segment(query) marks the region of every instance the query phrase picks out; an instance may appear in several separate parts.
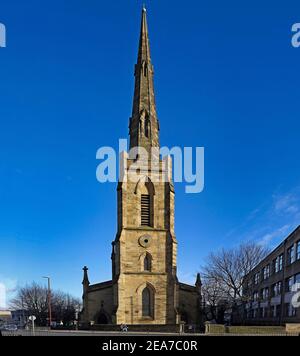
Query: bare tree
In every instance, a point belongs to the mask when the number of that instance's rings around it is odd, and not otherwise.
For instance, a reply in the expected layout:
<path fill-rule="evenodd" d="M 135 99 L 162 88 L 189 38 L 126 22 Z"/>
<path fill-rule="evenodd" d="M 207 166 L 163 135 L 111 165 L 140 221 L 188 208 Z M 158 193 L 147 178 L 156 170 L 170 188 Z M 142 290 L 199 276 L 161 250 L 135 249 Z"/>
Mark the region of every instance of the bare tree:
<path fill-rule="evenodd" d="M 236 248 L 226 250 L 224 249 L 216 253 L 211 253 L 208 258 L 206 263 L 202 269 L 203 283 L 203 294 L 207 304 L 214 308 L 221 304 L 231 305 L 233 307 L 240 303 L 246 302 L 247 297 L 243 293 L 243 278 L 268 255 L 269 249 L 261 245 L 251 242 L 248 243 L 244 243 Z"/>
<path fill-rule="evenodd" d="M 202 281 L 203 282 L 202 287 L 202 293 L 203 297 L 206 307 L 203 311 L 206 320 L 218 320 L 218 308 L 225 298 L 224 292 L 222 288 L 221 284 L 217 283 L 215 279 L 210 279 L 205 276 L 204 277 Z"/>
<path fill-rule="evenodd" d="M 30 284 L 32 285 L 27 285 L 18 289 L 16 297 L 11 301 L 11 307 L 15 309 L 26 310 L 29 314 L 37 316 L 37 325 L 46 325 L 48 308 L 47 290 L 46 288 L 35 283 Z"/>
<path fill-rule="evenodd" d="M 53 297 L 52 306 L 52 310 L 54 319 L 58 322 L 62 322 L 65 326 L 69 326 L 71 322 L 75 321 L 76 311 L 80 311 L 81 307 L 81 301 L 78 299 L 73 297 L 69 294 L 64 293 L 59 291 L 58 291 L 54 293 Z"/>
<path fill-rule="evenodd" d="M 48 317 L 48 292 L 47 288 L 34 282 L 30 285 L 18 288 L 16 297 L 11 302 L 11 308 L 27 311 L 26 312 L 31 315 L 35 315 L 37 319 L 36 321 L 38 326 L 46 326 L 48 323 L 47 319 Z M 53 320 L 59 323 L 63 321 L 63 324 L 68 326 L 71 322 L 75 320 L 76 315 L 76 311 L 80 309 L 81 304 L 80 300 L 60 291 L 52 291 L 51 294 L 52 295 L 51 300 L 52 316 Z"/>

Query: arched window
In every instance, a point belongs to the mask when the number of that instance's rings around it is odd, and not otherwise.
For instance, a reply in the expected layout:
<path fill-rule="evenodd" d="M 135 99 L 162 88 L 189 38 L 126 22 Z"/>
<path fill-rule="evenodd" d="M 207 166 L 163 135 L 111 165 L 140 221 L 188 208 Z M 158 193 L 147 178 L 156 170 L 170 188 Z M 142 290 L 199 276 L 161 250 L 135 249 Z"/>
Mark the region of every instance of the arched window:
<path fill-rule="evenodd" d="M 144 76 L 147 77 L 148 71 L 148 65 L 145 61 L 144 63 L 143 69 L 144 73 Z"/>
<path fill-rule="evenodd" d="M 154 208 L 153 210 L 154 203 L 154 199 L 155 191 L 154 186 L 150 179 L 147 177 L 145 177 L 139 181 L 136 187 L 135 194 L 139 194 L 140 200 L 140 222 L 141 226 L 152 227 L 154 226 Z"/>
<path fill-rule="evenodd" d="M 150 122 L 149 118 L 146 118 L 145 123 L 145 137 L 148 138 L 150 137 Z"/>
<path fill-rule="evenodd" d="M 152 268 L 152 259 L 150 255 L 150 254 L 147 253 L 144 259 L 144 271 L 149 272 L 151 272 Z"/>
<path fill-rule="evenodd" d="M 152 290 L 148 287 L 147 287 L 143 290 L 142 295 L 142 316 L 145 317 L 149 317 L 153 318 L 154 305 L 153 296 L 154 298 Z"/>

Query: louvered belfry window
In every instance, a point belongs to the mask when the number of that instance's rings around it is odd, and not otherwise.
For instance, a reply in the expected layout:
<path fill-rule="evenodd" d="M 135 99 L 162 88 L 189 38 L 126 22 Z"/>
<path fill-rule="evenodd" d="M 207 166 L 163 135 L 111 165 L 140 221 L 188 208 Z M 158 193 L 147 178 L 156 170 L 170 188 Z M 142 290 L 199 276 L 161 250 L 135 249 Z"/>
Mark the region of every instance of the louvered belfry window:
<path fill-rule="evenodd" d="M 141 225 L 144 226 L 151 226 L 151 222 L 150 205 L 150 195 L 141 195 Z"/>

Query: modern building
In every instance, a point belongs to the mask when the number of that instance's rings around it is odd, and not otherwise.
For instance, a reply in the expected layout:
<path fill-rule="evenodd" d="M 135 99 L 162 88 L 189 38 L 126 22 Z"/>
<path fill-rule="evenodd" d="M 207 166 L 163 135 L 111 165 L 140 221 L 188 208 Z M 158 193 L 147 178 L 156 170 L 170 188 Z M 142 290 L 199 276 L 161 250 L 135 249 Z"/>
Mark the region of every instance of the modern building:
<path fill-rule="evenodd" d="M 152 325 L 178 325 L 182 322 L 189 324 L 198 324 L 200 316 L 201 294 L 201 282 L 199 274 L 194 286 L 187 285 L 179 282 L 177 276 L 177 250 L 178 244 L 175 234 L 174 226 L 175 192 L 171 176 L 172 170 L 170 158 L 162 160 L 158 153 L 155 159 L 151 154 L 160 147 L 159 140 L 160 127 L 157 114 L 153 79 L 154 71 L 150 54 L 150 48 L 146 15 L 146 9 L 142 10 L 141 28 L 137 63 L 135 67 L 135 86 L 132 115 L 129 126 L 130 144 L 130 149 L 140 148 L 138 153 L 124 153 L 121 162 L 122 170 L 117 192 L 118 208 L 118 229 L 116 237 L 113 243 L 112 258 L 112 281 L 91 285 L 88 276 L 88 268 L 84 267 L 83 290 L 83 309 L 81 313 L 81 323 L 104 324 Z M 140 164 L 138 171 L 134 167 L 138 160 Z M 140 178 L 136 181 L 136 173 Z M 145 151 L 148 157 L 144 156 Z"/>
<path fill-rule="evenodd" d="M 264 325 L 280 325 L 288 323 L 300 323 L 300 225 L 296 230 L 289 235 L 284 241 L 255 268 L 244 278 L 244 295 L 246 303 L 246 318 L 247 324 Z"/>
<path fill-rule="evenodd" d="M 19 327 L 23 327 L 27 324 L 29 315 L 30 315 L 28 311 L 26 310 L 13 310 L 11 311 L 12 319 L 13 323 L 17 325 Z"/>

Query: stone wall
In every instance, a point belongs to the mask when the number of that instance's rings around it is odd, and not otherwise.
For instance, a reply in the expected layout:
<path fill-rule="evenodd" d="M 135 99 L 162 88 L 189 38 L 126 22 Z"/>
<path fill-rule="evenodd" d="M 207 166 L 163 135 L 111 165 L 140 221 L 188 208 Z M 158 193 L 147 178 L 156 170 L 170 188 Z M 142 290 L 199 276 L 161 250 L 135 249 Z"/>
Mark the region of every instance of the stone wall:
<path fill-rule="evenodd" d="M 104 286 L 100 285 L 90 286 L 88 291 L 85 296 L 87 305 L 86 313 L 83 320 L 86 324 L 91 322 L 97 324 L 99 316 L 101 312 L 106 315 L 108 319 L 108 323 L 112 322 L 111 318 L 113 313 L 113 290 L 112 285 L 108 286 Z"/>
<path fill-rule="evenodd" d="M 285 335 L 287 332 L 285 327 L 280 327 L 272 326 L 274 327 L 254 326 L 230 326 L 230 327 L 223 325 L 215 324 L 211 324 L 207 323 L 206 326 L 205 333 L 209 335 L 220 335 L 224 334 L 241 335 Z"/>
<path fill-rule="evenodd" d="M 182 320 L 184 321 L 188 324 L 199 324 L 200 322 L 199 298 L 196 287 L 195 287 L 180 283 L 179 286 L 179 307 L 180 311 L 182 314 L 182 318 L 187 318 L 187 320 Z"/>
<path fill-rule="evenodd" d="M 287 323 L 286 328 L 287 333 L 296 333 L 300 335 L 300 324 L 288 324 Z"/>
<path fill-rule="evenodd" d="M 145 325 L 140 324 L 142 325 L 129 325 L 128 327 L 128 331 L 131 332 L 141 332 L 145 333 L 149 332 L 168 333 L 179 333 L 180 331 L 180 325 Z M 95 325 L 90 328 L 90 330 L 97 331 L 105 331 L 110 332 L 108 331 L 117 332 L 121 330 L 121 329 L 120 325 Z"/>

